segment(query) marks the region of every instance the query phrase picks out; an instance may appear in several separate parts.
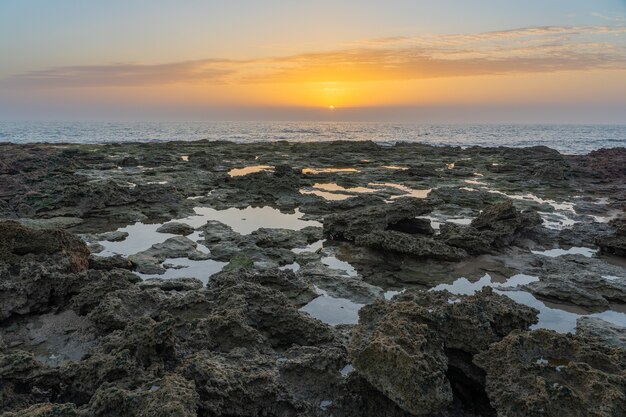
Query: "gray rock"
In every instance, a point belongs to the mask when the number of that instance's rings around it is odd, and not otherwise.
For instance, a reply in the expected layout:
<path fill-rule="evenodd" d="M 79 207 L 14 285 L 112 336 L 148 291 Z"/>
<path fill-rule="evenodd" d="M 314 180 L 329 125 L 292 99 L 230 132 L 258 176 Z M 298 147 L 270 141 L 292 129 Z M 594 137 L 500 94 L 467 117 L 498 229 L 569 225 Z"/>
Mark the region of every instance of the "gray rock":
<path fill-rule="evenodd" d="M 187 224 L 178 222 L 168 222 L 159 227 L 156 231 L 160 233 L 166 233 L 179 235 L 186 236 L 193 233 L 195 229 L 191 226 Z"/>
<path fill-rule="evenodd" d="M 576 325 L 576 334 L 582 336 L 595 338 L 600 340 L 607 345 L 626 349 L 626 327 L 622 327 L 605 321 L 599 318 L 587 316 L 578 319 Z"/>

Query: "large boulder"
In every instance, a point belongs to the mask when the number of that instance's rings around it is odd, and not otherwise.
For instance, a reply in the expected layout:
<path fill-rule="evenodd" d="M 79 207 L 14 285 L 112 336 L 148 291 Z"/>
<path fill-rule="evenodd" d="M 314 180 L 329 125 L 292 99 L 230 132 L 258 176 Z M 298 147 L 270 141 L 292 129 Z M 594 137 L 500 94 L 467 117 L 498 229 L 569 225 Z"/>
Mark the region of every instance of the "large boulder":
<path fill-rule="evenodd" d="M 509 199 L 489 206 L 474 219 L 469 226 L 462 226 L 451 224 L 447 224 L 441 227 L 441 233 L 440 238 L 446 243 L 452 246 L 463 249 L 472 254 L 476 255 L 496 252 L 515 243 L 516 239 L 525 235 L 533 228 L 541 224 L 542 220 L 536 211 L 518 211 Z"/>
<path fill-rule="evenodd" d="M 514 332 L 474 358 L 474 362 L 484 369 L 487 375 L 486 390 L 492 404 L 498 411 L 499 416 L 515 417 L 530 416 L 613 417 L 626 416 L 626 350 L 610 347 L 593 340 L 570 334 L 560 334 L 546 329 L 527 332 Z"/>
<path fill-rule="evenodd" d="M 475 295 L 457 297 L 445 291 L 421 293 L 406 293 L 396 297 L 393 301 L 378 301 L 359 310 L 359 323 L 354 330 L 349 352 L 355 368 L 366 380 L 405 410 L 416 415 L 424 415 L 442 410 L 452 402 L 453 396 L 452 384 L 458 391 L 466 380 L 480 386 L 482 374 L 471 365 L 471 356 L 488 348 L 490 344 L 501 339 L 514 329 L 526 329 L 536 321 L 536 310 L 517 304 L 508 298 L 495 294 L 488 288 Z"/>
<path fill-rule="evenodd" d="M 415 217 L 432 212 L 432 202 L 410 198 L 401 198 L 390 204 L 382 203 L 357 208 L 326 216 L 323 221 L 324 227 L 324 234 L 331 239 L 353 241 L 358 237 L 375 231 L 398 230 L 397 225 L 401 224 L 407 227 L 413 222 L 421 222 Z"/>
<path fill-rule="evenodd" d="M 31 229 L 12 221 L 0 222 L 0 320 L 6 319 L 15 314 L 26 314 L 32 312 L 44 312 L 49 311 L 65 303 L 70 295 L 76 292 L 84 282 L 84 273 L 89 265 L 89 251 L 86 245 L 78 238 L 71 234 L 61 230 L 43 230 Z"/>

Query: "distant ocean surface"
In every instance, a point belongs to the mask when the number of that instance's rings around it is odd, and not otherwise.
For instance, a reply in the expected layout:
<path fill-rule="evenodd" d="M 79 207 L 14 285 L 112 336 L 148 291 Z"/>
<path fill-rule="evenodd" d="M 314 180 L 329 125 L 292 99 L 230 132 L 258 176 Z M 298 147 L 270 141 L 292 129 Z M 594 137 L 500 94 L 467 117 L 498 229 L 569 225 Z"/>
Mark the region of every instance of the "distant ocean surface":
<path fill-rule="evenodd" d="M 99 122 L 94 123 L 30 122 L 0 122 L 0 142 L 27 143 L 41 142 L 56 143 L 164 142 L 169 141 L 223 140 L 241 142 L 276 141 L 282 140 L 307 142 L 341 140 L 360 141 L 371 141 L 389 143 L 404 141 L 437 145 L 468 146 L 498 146 L 521 147 L 544 145 L 569 154 L 584 154 L 596 149 L 626 146 L 626 125 L 446 125 L 334 122 L 134 122 L 111 123 Z"/>

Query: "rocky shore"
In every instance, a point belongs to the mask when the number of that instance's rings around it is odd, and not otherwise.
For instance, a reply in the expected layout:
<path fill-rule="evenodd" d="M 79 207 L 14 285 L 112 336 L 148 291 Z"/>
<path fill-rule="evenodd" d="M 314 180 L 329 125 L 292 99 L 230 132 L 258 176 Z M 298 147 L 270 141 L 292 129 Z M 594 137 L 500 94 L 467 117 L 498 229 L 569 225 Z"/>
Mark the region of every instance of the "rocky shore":
<path fill-rule="evenodd" d="M 0 144 L 0 416 L 21 416 L 321 416 L 349 417 L 398 416 L 466 417 L 475 416 L 626 416 L 626 148 L 594 151 L 587 155 L 564 155 L 548 148 L 468 148 L 364 142 L 291 143 L 285 142 L 242 144 L 200 141 L 95 145 Z"/>

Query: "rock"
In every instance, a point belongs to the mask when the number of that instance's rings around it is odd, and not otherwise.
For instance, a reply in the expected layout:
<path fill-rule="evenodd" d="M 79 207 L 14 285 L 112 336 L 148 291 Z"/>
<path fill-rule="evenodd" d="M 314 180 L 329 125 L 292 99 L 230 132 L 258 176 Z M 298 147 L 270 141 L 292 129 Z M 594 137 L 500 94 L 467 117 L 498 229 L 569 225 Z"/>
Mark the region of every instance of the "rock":
<path fill-rule="evenodd" d="M 428 199 L 437 199 L 448 205 L 465 208 L 470 208 L 480 210 L 486 207 L 487 205 L 496 203 L 506 198 L 504 196 L 486 191 L 480 190 L 470 191 L 458 188 L 459 187 L 438 187 L 429 194 Z"/>
<path fill-rule="evenodd" d="M 450 404 L 453 398 L 451 384 L 460 385 L 464 379 L 480 385 L 480 376 L 467 359 L 488 348 L 491 343 L 499 340 L 514 329 L 525 329 L 537 320 L 537 310 L 519 305 L 506 297 L 495 294 L 488 288 L 473 296 L 461 297 L 454 296 L 447 292 L 403 293 L 390 302 L 378 301 L 361 309 L 359 313 L 359 324 L 355 327 L 349 349 L 354 367 L 366 380 L 405 410 L 416 415 L 424 415 L 442 410 Z M 465 377 L 449 381 L 450 367 Z"/>
<path fill-rule="evenodd" d="M 128 232 L 118 231 L 113 231 L 109 232 L 103 233 L 97 236 L 97 239 L 101 241 L 117 242 L 125 240 L 129 235 L 129 233 Z"/>
<path fill-rule="evenodd" d="M 159 227 L 156 231 L 160 233 L 166 233 L 179 235 L 186 236 L 193 233 L 195 229 L 191 226 L 187 224 L 178 222 L 168 222 Z"/>
<path fill-rule="evenodd" d="M 20 411 L 14 412 L 3 413 L 2 417 L 78 417 L 81 415 L 77 409 L 75 404 L 70 403 L 62 404 L 42 403 L 44 404 L 36 404 Z"/>
<path fill-rule="evenodd" d="M 600 248 L 601 253 L 605 254 L 614 255 L 622 257 L 626 257 L 626 220 L 622 219 L 621 221 L 613 222 L 616 226 L 616 230 L 613 235 L 605 237 L 599 237 L 596 241 L 596 243 Z"/>
<path fill-rule="evenodd" d="M 398 231 L 399 225 L 409 226 L 413 223 L 420 223 L 420 219 L 414 219 L 418 216 L 426 214 L 432 211 L 432 206 L 430 202 L 411 198 L 401 198 L 390 204 L 384 204 L 369 205 L 362 208 L 358 208 L 331 215 L 325 217 L 323 222 L 325 235 L 332 239 L 354 241 L 357 237 L 371 233 L 392 230 Z"/>
<path fill-rule="evenodd" d="M 438 240 L 432 238 L 416 235 L 412 235 L 395 231 L 376 231 L 371 233 L 366 234 L 359 236 L 354 240 L 357 245 L 364 246 L 381 250 L 413 255 L 419 257 L 453 261 L 462 259 L 468 255 L 463 249 L 452 247 Z"/>
<path fill-rule="evenodd" d="M 539 281 L 525 285 L 526 289 L 541 298 L 563 303 L 569 303 L 596 310 L 604 310 L 612 303 L 626 304 L 626 276 L 622 267 L 608 264 L 600 259 L 585 257 L 581 255 L 566 255 L 552 258 L 543 256 L 539 267 L 527 270 L 527 274 L 539 276 Z"/>
<path fill-rule="evenodd" d="M 51 218 L 40 219 L 38 218 L 24 218 L 16 219 L 19 223 L 26 227 L 34 229 L 65 229 L 82 224 L 84 221 L 83 219 L 76 217 L 53 217 Z"/>
<path fill-rule="evenodd" d="M 47 312 L 65 304 L 70 295 L 78 290 L 84 283 L 84 278 L 81 274 L 88 268 L 89 250 L 79 238 L 60 230 L 39 230 L 26 228 L 15 221 L 0 222 L 0 321 L 17 314 L 26 314 L 32 312 Z"/>
<path fill-rule="evenodd" d="M 585 417 L 590 416 L 613 417 L 626 415 L 626 350 L 607 347 L 594 341 L 570 334 L 560 334 L 546 329 L 527 332 L 516 331 L 473 358 L 474 362 L 486 371 L 487 377 L 486 390 L 492 404 L 498 411 L 498 415 L 509 416 L 560 416 Z"/>
<path fill-rule="evenodd" d="M 22 261 L 24 257 L 31 257 L 37 260 L 50 256 L 60 256 L 66 265 L 64 270 L 68 272 L 80 272 L 87 269 L 89 252 L 86 246 L 80 239 L 69 233 L 59 230 L 43 230 L 31 229 L 12 221 L 0 221 L 0 260 L 7 263 L 13 263 Z"/>
<path fill-rule="evenodd" d="M 169 258 L 179 258 L 184 257 L 193 260 L 205 260 L 210 258 L 209 254 L 201 252 L 197 249 L 197 243 L 183 236 L 177 236 L 168 239 L 161 243 L 154 244 L 151 248 L 128 257 L 137 272 L 148 274 L 162 274 L 166 271 L 161 264 L 165 260 Z"/>
<path fill-rule="evenodd" d="M 534 227 L 539 225 L 543 221 L 535 211 L 521 212 L 515 208 L 510 200 L 488 206 L 474 219 L 469 226 L 462 226 L 451 224 L 446 224 L 441 227 L 440 239 L 447 244 L 467 251 L 472 254 L 476 255 L 495 252 L 513 244 L 517 239 L 525 234 Z"/>
<path fill-rule="evenodd" d="M 223 272 L 213 275 L 211 281 L 211 287 L 216 288 L 234 284 L 238 282 L 247 282 L 256 283 L 266 287 L 271 288 L 282 293 L 293 302 L 295 306 L 300 307 L 306 304 L 318 296 L 312 287 L 293 272 L 288 270 L 283 271 L 275 269 L 256 273 L 252 273 L 244 270 L 240 271 Z"/>
<path fill-rule="evenodd" d="M 109 271 L 113 269 L 124 269 L 131 270 L 133 266 L 132 262 L 126 258 L 120 255 L 115 255 L 107 257 L 95 256 L 93 255 L 89 257 L 89 268 L 96 270 L 104 270 Z"/>
<path fill-rule="evenodd" d="M 585 316 L 578 319 L 576 323 L 576 334 L 581 336 L 594 338 L 609 346 L 620 347 L 618 348 L 626 349 L 626 327 L 622 327 L 605 321 L 596 317 Z"/>
<path fill-rule="evenodd" d="M 199 279 L 193 278 L 180 278 L 168 279 L 150 278 L 136 284 L 141 289 L 157 288 L 166 291 L 188 291 L 203 288 L 203 283 Z"/>

